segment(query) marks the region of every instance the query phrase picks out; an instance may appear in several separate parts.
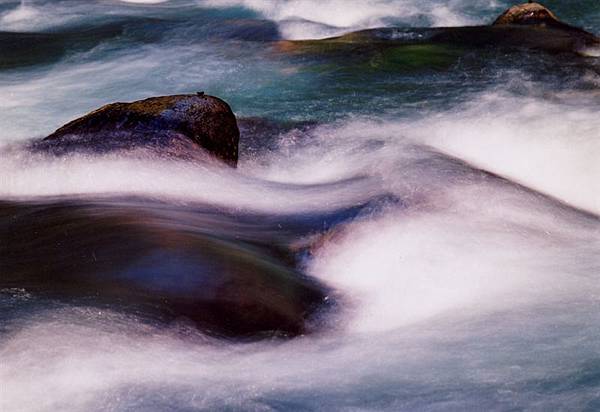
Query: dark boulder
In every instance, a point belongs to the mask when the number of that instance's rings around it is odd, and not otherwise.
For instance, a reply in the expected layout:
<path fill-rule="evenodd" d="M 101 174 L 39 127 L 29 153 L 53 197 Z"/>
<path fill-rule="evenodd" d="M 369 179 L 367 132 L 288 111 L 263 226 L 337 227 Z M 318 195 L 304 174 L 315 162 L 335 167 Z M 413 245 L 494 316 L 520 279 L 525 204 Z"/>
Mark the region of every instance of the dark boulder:
<path fill-rule="evenodd" d="M 34 149 L 49 151 L 56 154 L 75 151 L 83 151 L 102 153 L 118 150 L 152 150 L 159 153 L 185 158 L 193 158 L 206 152 L 234 167 L 237 163 L 238 155 L 239 132 L 234 114 L 228 104 L 218 98 L 199 93 L 195 95 L 179 95 L 155 97 L 129 103 L 113 103 L 102 107 L 61 127 L 42 141 L 34 145 Z"/>
<path fill-rule="evenodd" d="M 597 36 L 582 29 L 568 24 L 561 21 L 555 14 L 542 4 L 530 1 L 530 2 L 513 6 L 508 9 L 495 20 L 492 25 L 495 28 L 502 28 L 506 26 L 524 26 L 532 28 L 531 34 L 523 33 L 524 37 L 531 36 L 540 38 L 534 41 L 539 43 L 541 48 L 552 48 L 545 45 L 549 44 L 553 44 L 552 38 L 559 39 L 554 44 L 560 44 L 562 39 L 562 43 L 565 45 L 562 51 L 568 51 L 585 52 L 587 48 L 600 46 L 600 40 Z M 545 43 L 543 37 L 543 33 L 549 40 Z M 508 32 L 510 27 L 505 27 Z M 531 44 L 535 47 L 535 43 Z M 526 43 L 525 39 L 522 40 Z"/>
<path fill-rule="evenodd" d="M 493 25 L 521 24 L 549 24 L 551 25 L 562 24 L 552 12 L 544 6 L 538 3 L 532 2 L 513 6 L 508 9 L 494 21 Z"/>
<path fill-rule="evenodd" d="M 61 302 L 110 308 L 161 322 L 179 320 L 190 320 L 201 330 L 212 335 L 245 340 L 276 336 L 289 337 L 307 333 L 317 327 L 317 315 L 327 306 L 329 290 L 320 283 L 303 275 L 294 268 L 294 260 L 268 229 L 250 222 L 238 222 L 236 218 L 210 210 L 127 199 L 107 200 L 77 200 L 47 201 L 34 203 L 0 202 L 0 289 L 13 288 L 23 289 L 35 296 Z"/>

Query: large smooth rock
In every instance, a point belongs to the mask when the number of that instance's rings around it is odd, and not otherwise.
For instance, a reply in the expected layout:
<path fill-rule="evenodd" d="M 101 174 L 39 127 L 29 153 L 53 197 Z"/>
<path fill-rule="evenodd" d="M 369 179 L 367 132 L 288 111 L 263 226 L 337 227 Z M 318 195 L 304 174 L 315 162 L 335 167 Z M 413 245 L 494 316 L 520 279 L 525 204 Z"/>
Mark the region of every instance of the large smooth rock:
<path fill-rule="evenodd" d="M 193 322 L 200 330 L 212 335 L 241 339 L 254 339 L 276 336 L 293 336 L 310 332 L 316 328 L 316 315 L 326 306 L 328 291 L 324 285 L 303 275 L 294 268 L 294 260 L 277 239 L 277 233 L 254 222 L 266 219 L 249 217 L 246 221 L 210 210 L 128 199 L 49 201 L 30 203 L 1 201 L 0 207 L 0 289 L 23 289 L 37 297 L 81 305 L 106 307 L 162 321 L 184 320 Z"/>
<path fill-rule="evenodd" d="M 155 97 L 129 103 L 111 103 L 63 126 L 47 137 L 40 143 L 35 145 L 36 149 L 47 150 L 58 154 L 74 151 L 88 151 L 99 153 L 121 150 L 150 149 L 158 153 L 164 152 L 174 156 L 186 158 L 195 156 L 194 152 L 200 149 L 233 166 L 237 164 L 238 154 L 239 132 L 234 114 L 228 104 L 222 100 L 202 93 L 194 95 L 179 95 Z"/>

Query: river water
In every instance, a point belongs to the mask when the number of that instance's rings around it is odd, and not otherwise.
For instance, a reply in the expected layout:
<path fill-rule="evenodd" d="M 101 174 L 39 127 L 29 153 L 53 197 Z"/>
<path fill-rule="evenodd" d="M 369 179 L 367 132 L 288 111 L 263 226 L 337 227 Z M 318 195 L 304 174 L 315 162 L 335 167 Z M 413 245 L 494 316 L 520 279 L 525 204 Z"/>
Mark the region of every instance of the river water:
<path fill-rule="evenodd" d="M 199 208 L 212 211 L 202 223 L 211 230 L 223 230 L 222 218 L 260 216 L 228 233 L 233 240 L 251 231 L 263 241 L 289 245 L 314 244 L 296 257 L 298 270 L 326 284 L 338 304 L 317 332 L 295 338 L 239 343 L 207 336 L 184 322 L 165 325 L 111 308 L 49 300 L 21 288 L 0 289 L 0 411 L 359 410 L 598 410 L 600 404 L 600 63 L 596 58 L 499 49 L 411 48 L 387 54 L 349 56 L 291 53 L 279 46 L 282 39 L 317 39 L 370 27 L 424 27 L 487 24 L 512 3 L 502 0 L 367 0 L 355 3 L 341 0 L 172 0 L 160 1 L 0 0 L 0 41 L 6 55 L 0 57 L 0 200 L 15 202 L 100 202 L 145 208 L 168 207 L 183 219 Z M 62 124 L 106 103 L 200 90 L 228 101 L 242 126 L 239 168 L 125 154 L 45 156 L 24 149 L 28 141 L 48 135 Z M 600 34 L 600 8 L 596 0 L 548 1 L 546 5 L 565 21 Z M 5 32 L 44 34 L 15 48 Z"/>

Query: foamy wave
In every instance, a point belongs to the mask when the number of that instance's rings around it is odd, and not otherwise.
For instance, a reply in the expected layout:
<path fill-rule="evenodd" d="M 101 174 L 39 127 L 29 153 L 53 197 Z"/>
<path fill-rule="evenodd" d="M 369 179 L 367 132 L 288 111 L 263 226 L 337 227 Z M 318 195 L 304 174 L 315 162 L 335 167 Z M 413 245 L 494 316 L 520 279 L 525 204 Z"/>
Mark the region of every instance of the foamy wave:
<path fill-rule="evenodd" d="M 414 125 L 413 133 L 443 151 L 490 171 L 500 174 L 527 186 L 556 197 L 572 205 L 600 214 L 600 191 L 591 189 L 597 186 L 600 178 L 600 119 L 596 111 L 589 106 L 554 103 L 535 99 L 509 97 L 501 94 L 488 94 L 465 108 Z"/>
<path fill-rule="evenodd" d="M 403 213 L 391 213 L 382 218 L 357 222 L 341 230 L 320 250 L 311 266 L 312 274 L 339 288 L 354 302 L 355 307 L 349 311 L 348 328 L 361 332 L 387 331 L 436 318 L 475 316 L 564 300 L 584 291 L 597 290 L 597 279 L 585 278 L 580 274 L 595 273 L 600 267 L 594 256 L 600 244 L 599 221 L 561 215 L 560 209 L 554 209 L 518 191 L 514 191 L 492 184 L 476 188 L 453 188 L 451 197 L 440 193 L 437 210 L 409 210 Z"/>
<path fill-rule="evenodd" d="M 476 97 L 473 102 L 455 109 L 418 119 L 377 121 L 361 119 L 320 126 L 310 133 L 310 145 L 303 141 L 296 145 L 286 143 L 286 135 L 282 136 L 282 150 L 266 153 L 257 158 L 248 159 L 240 164 L 241 175 L 223 176 L 224 180 L 250 176 L 258 182 L 263 181 L 294 185 L 314 185 L 346 180 L 365 175 L 379 186 L 367 192 L 371 195 L 393 193 L 402 198 L 421 197 L 444 186 L 449 179 L 455 179 L 444 169 L 422 168 L 432 157 L 422 145 L 432 146 L 437 150 L 561 200 L 573 206 L 600 214 L 600 196 L 594 188 L 600 179 L 600 167 L 597 161 L 600 156 L 600 120 L 590 106 L 511 96 L 507 94 L 489 93 Z M 38 169 L 42 183 L 45 175 L 58 182 L 73 182 L 65 186 L 40 184 L 40 194 L 48 195 L 84 191 L 124 191 L 135 186 L 136 173 L 153 174 L 152 162 L 141 162 L 133 169 L 127 165 L 128 160 L 114 158 L 101 160 L 73 158 L 70 167 L 63 161 L 48 161 L 46 170 L 40 164 L 25 169 L 14 160 L 4 161 L 2 167 L 9 182 L 1 187 L 5 196 L 36 194 L 31 183 L 37 179 L 25 175 Z M 148 189 L 151 193 L 176 192 L 178 176 L 189 175 L 189 180 L 203 186 L 209 179 L 201 177 L 203 168 L 164 163 L 153 172 L 170 182 Z M 114 170 L 121 170 L 124 174 L 99 173 L 107 177 L 97 182 L 71 180 L 76 176 L 106 169 L 107 161 L 114 165 Z M 183 179 L 180 193 L 204 193 L 207 189 L 188 190 L 189 183 Z M 78 172 L 70 174 L 69 167 Z M 51 178 L 51 171 L 58 174 Z"/>
<path fill-rule="evenodd" d="M 42 29 L 50 26 L 55 23 L 43 12 L 44 11 L 25 2 L 22 2 L 19 6 L 0 15 L 0 27 L 2 30 L 13 31 L 28 31 L 35 27 L 37 29 Z M 60 21 L 66 20 L 66 18 L 61 18 Z"/>
<path fill-rule="evenodd" d="M 39 17 L 39 11 L 33 7 L 22 4 L 15 9 L 5 13 L 0 19 L 0 23 L 9 25 L 14 24 L 23 23 L 24 21 Z"/>
<path fill-rule="evenodd" d="M 324 180 L 358 173 L 381 177 L 381 191 L 392 192 L 405 201 L 406 209 L 391 211 L 382 217 L 367 217 L 331 233 L 311 266 L 312 274 L 336 286 L 356 301 L 349 323 L 350 329 L 362 332 L 382 331 L 401 327 L 438 317 L 487 313 L 567 299 L 586 290 L 595 290 L 594 279 L 582 276 L 600 271 L 596 255 L 600 243 L 598 218 L 578 211 L 537 193 L 542 192 L 573 206 L 600 214 L 600 195 L 595 188 L 600 177 L 597 161 L 600 155 L 600 120 L 590 105 L 566 101 L 516 97 L 506 93 L 489 92 L 476 97 L 472 102 L 452 110 L 416 119 L 383 121 L 355 120 L 342 124 L 323 126 L 313 133 L 319 143 L 285 155 L 277 152 L 260 175 L 288 182 L 306 179 Z M 479 171 L 455 158 L 508 178 L 504 180 Z M 526 185 L 528 190 L 510 180 Z"/>
<path fill-rule="evenodd" d="M 365 202 L 379 193 L 379 189 L 373 181 L 363 180 L 317 185 L 291 184 L 281 184 L 267 180 L 248 177 L 227 167 L 214 164 L 199 165 L 186 162 L 136 158 L 120 155 L 94 157 L 79 155 L 54 159 L 31 155 L 18 149 L 12 148 L 2 154 L 0 198 L 27 198 L 45 196 L 112 194 L 135 195 L 174 199 L 186 202 L 201 202 L 224 207 L 278 213 L 324 211 L 351 206 Z"/>
<path fill-rule="evenodd" d="M 489 92 L 474 97 L 473 101 L 448 111 L 433 113 L 420 119 L 376 121 L 363 119 L 321 127 L 314 132 L 317 144 L 284 154 L 275 154 L 264 173 L 272 179 L 290 181 L 340 176 L 355 173 L 382 176 L 390 190 L 404 197 L 412 185 L 422 184 L 425 179 L 428 186 L 436 187 L 451 176 L 443 174 L 444 170 L 418 170 L 414 168 L 428 156 L 425 151 L 411 146 L 422 144 L 430 146 L 441 152 L 468 162 L 478 168 L 495 173 L 581 209 L 600 214 L 600 192 L 593 190 L 600 178 L 600 118 L 593 108 L 596 100 L 593 94 L 587 104 L 585 95 L 565 96 L 565 101 L 521 97 L 499 92 Z M 584 103 L 574 103 L 573 99 L 581 99 Z"/>
<path fill-rule="evenodd" d="M 291 39 L 322 38 L 351 30 L 386 26 L 393 22 L 401 22 L 411 25 L 440 26 L 458 26 L 472 24 L 476 21 L 460 9 L 465 5 L 461 3 L 453 3 L 449 5 L 439 1 L 430 1 L 426 2 L 412 1 L 370 0 L 350 4 L 344 0 L 286 0 L 277 2 L 266 0 L 204 0 L 199 3 L 211 7 L 242 6 L 257 11 L 266 18 L 279 22 L 284 37 Z"/>

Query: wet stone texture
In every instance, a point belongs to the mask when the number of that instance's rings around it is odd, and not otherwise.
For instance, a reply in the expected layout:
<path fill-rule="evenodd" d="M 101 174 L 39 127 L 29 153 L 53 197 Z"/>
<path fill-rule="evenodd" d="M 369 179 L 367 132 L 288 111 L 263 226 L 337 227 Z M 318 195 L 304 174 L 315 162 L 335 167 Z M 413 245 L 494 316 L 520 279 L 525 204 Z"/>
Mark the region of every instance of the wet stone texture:
<path fill-rule="evenodd" d="M 201 153 L 207 153 L 232 166 L 237 164 L 238 154 L 239 132 L 235 117 L 228 104 L 218 98 L 199 93 L 195 95 L 180 95 L 155 97 L 131 103 L 115 103 L 104 106 L 63 126 L 42 141 L 33 145 L 35 149 L 48 151 L 58 154 L 74 151 L 84 151 L 96 153 L 102 153 L 118 150 L 148 149 L 167 153 L 174 157 L 186 158 L 201 157 Z"/>

